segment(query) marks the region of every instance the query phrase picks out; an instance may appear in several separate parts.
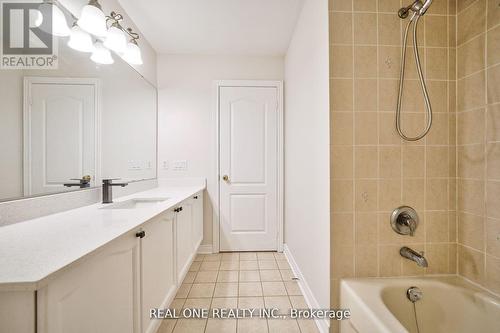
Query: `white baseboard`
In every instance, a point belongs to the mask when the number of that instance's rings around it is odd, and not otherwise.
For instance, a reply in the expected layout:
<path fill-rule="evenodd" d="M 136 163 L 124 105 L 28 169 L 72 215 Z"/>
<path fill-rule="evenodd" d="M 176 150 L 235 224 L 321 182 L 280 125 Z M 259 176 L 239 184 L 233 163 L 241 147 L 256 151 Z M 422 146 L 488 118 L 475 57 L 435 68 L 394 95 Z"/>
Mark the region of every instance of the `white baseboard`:
<path fill-rule="evenodd" d="M 321 308 L 310 288 L 295 260 L 287 245 L 288 244 L 284 244 L 284 253 L 295 275 L 299 279 L 298 282 L 299 286 L 307 304 L 310 309 L 317 309 Z M 326 319 L 315 319 L 315 322 L 318 328 L 321 333 L 329 333 L 329 321 Z"/>
<path fill-rule="evenodd" d="M 212 245 L 208 244 L 209 245 L 205 244 L 206 245 L 200 245 L 198 249 L 198 254 L 211 254 L 213 253 L 212 249 Z"/>

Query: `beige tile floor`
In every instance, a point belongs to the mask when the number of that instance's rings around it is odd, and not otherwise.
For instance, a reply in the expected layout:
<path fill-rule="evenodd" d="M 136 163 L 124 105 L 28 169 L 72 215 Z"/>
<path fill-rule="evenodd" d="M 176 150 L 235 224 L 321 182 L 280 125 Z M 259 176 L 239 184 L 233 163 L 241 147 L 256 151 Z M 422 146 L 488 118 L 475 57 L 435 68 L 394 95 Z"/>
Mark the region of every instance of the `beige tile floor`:
<path fill-rule="evenodd" d="M 305 309 L 307 306 L 296 281 L 292 280 L 293 274 L 284 255 L 280 253 L 268 252 L 241 252 L 204 255 L 197 255 L 176 296 L 169 308 L 179 311 L 185 308 L 246 308 L 278 308 L 281 314 L 288 314 L 290 308 Z M 300 332 L 304 333 L 318 332 L 314 321 L 302 319 L 261 319 L 257 318 L 235 319 L 164 319 L 158 333 L 204 332 L 225 333 L 242 333 L 249 332 L 256 333 L 267 332 L 271 333 L 280 332 L 287 333 Z"/>

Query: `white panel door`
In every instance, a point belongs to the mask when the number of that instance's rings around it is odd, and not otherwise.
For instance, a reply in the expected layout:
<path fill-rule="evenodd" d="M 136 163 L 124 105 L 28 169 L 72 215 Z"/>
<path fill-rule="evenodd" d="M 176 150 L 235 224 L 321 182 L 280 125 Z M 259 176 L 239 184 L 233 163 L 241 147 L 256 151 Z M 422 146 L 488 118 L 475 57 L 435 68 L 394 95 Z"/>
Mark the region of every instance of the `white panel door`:
<path fill-rule="evenodd" d="M 220 153 L 219 170 L 220 178 L 219 182 L 220 190 L 220 228 L 219 233 L 221 251 L 244 251 L 277 250 L 277 157 L 278 153 L 277 138 L 278 96 L 276 87 L 221 87 L 219 98 L 220 126 L 219 133 Z"/>
<path fill-rule="evenodd" d="M 29 88 L 29 106 L 26 114 L 25 125 L 27 132 L 25 148 L 27 154 L 25 178 L 25 195 L 32 195 L 69 190 L 62 185 L 73 181 L 69 179 L 78 179 L 89 174 L 94 182 L 96 173 L 96 86 L 92 84 L 32 83 Z"/>

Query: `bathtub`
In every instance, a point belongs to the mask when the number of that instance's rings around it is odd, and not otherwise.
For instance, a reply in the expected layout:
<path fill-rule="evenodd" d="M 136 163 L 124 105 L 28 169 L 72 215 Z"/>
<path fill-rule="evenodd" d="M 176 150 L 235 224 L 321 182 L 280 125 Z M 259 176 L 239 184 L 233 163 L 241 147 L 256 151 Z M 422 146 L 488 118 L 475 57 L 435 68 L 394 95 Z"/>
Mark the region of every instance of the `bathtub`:
<path fill-rule="evenodd" d="M 373 278 L 345 279 L 341 281 L 340 290 L 340 304 L 342 308 L 351 310 L 351 318 L 340 322 L 341 333 L 357 332 L 361 333 L 386 332 L 417 332 L 413 303 L 407 298 L 406 293 L 409 287 L 416 286 L 423 292 L 423 298 L 415 303 L 418 322 L 420 333 L 436 333 L 440 332 L 467 333 L 477 333 L 500 332 L 500 299 L 455 276 L 419 278 Z"/>

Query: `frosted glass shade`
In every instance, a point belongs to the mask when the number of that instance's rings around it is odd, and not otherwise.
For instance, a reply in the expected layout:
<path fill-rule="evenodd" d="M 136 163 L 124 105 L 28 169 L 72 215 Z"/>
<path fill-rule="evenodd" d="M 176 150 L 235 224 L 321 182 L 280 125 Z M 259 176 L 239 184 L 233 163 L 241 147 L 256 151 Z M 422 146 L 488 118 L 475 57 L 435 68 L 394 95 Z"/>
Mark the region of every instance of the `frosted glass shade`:
<path fill-rule="evenodd" d="M 86 32 L 82 30 L 79 26 L 75 25 L 71 30 L 70 34 L 70 38 L 67 45 L 71 48 L 83 52 L 93 52 L 94 48 L 91 36 Z"/>
<path fill-rule="evenodd" d="M 122 53 L 126 51 L 127 47 L 127 39 L 123 31 L 116 27 L 112 26 L 108 29 L 104 43 L 105 47 L 118 53 Z"/>
<path fill-rule="evenodd" d="M 133 42 L 129 42 L 127 45 L 125 52 L 121 55 L 124 60 L 130 64 L 135 65 L 142 65 L 143 63 L 141 52 L 141 51 L 137 44 Z"/>
<path fill-rule="evenodd" d="M 78 19 L 77 23 L 82 29 L 91 34 L 100 37 L 104 37 L 107 31 L 105 14 L 102 11 L 102 10 L 93 5 L 87 5 L 83 7 L 80 18 Z"/>
<path fill-rule="evenodd" d="M 96 42 L 94 45 L 94 50 L 90 58 L 96 63 L 101 64 L 113 64 L 114 62 L 113 57 L 112 59 L 111 52 L 106 48 L 105 48 L 101 42 Z"/>

